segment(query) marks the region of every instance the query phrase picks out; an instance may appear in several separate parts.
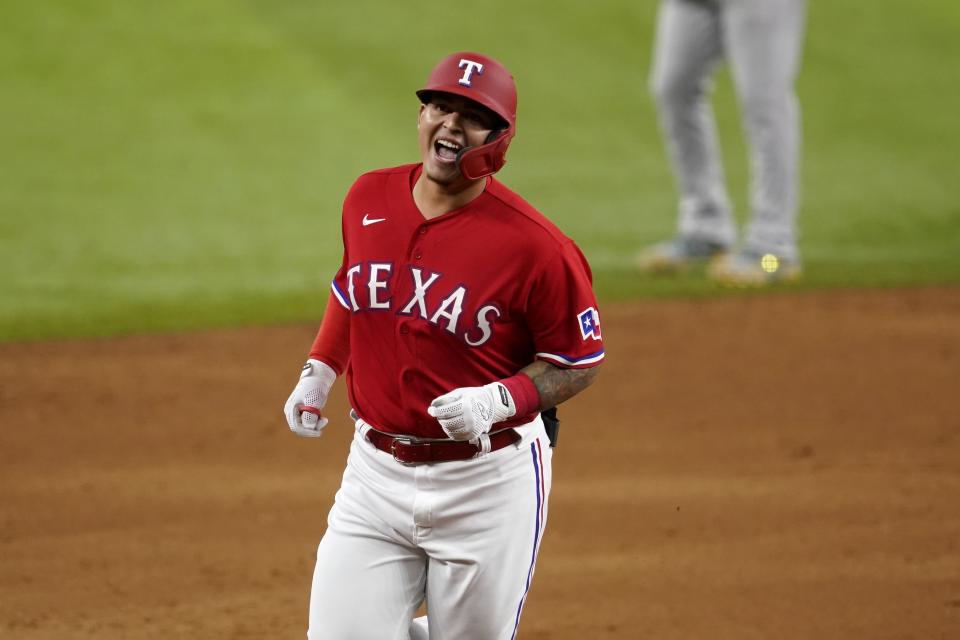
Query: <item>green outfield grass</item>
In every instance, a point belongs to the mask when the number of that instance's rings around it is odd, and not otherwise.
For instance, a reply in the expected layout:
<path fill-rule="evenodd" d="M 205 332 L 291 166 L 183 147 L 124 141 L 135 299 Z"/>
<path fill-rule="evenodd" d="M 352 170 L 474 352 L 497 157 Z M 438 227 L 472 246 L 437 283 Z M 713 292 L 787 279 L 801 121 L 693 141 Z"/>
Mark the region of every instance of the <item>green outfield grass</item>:
<path fill-rule="evenodd" d="M 553 219 L 583 247 L 593 266 L 601 298 L 722 295 L 697 275 L 664 281 L 641 277 L 630 266 L 636 248 L 672 234 L 674 191 L 645 85 L 656 2 L 485 2 L 481 14 L 469 3 L 257 0 L 81 1 L 0 3 L 0 341 L 177 330 L 240 324 L 316 320 L 325 302 L 329 279 L 339 262 L 339 207 L 350 182 L 362 171 L 417 160 L 414 92 L 438 57 L 456 49 L 478 49 L 499 57 L 516 73 L 520 90 L 519 133 L 501 178 Z M 960 9 L 946 0 L 883 3 L 811 2 L 804 66 L 798 88 L 805 113 L 802 246 L 808 272 L 802 288 L 880 286 L 960 283 L 960 187 L 957 176 L 960 100 L 953 62 L 960 58 Z M 721 74 L 716 100 L 732 192 L 742 219 L 747 180 L 745 152 L 729 78 Z"/>

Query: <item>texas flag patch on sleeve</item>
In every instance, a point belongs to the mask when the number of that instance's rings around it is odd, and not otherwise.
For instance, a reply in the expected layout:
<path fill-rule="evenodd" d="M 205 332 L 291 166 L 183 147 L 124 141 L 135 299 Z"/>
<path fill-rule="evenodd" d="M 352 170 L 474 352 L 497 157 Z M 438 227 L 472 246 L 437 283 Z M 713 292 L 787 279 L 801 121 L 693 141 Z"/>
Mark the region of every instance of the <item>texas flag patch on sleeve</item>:
<path fill-rule="evenodd" d="M 583 341 L 589 338 L 595 340 L 601 340 L 601 335 L 599 315 L 598 311 L 594 307 L 589 307 L 577 315 L 578 322 Z"/>

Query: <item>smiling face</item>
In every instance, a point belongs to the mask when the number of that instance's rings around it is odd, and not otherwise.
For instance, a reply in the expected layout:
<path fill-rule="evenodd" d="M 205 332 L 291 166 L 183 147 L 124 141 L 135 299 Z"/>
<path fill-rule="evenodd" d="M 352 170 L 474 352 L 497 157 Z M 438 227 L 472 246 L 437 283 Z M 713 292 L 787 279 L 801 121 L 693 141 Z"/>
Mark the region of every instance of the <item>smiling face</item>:
<path fill-rule="evenodd" d="M 476 102 L 456 95 L 438 92 L 431 95 L 426 103 L 421 106 L 418 121 L 418 137 L 424 169 L 422 174 L 439 185 L 455 190 L 472 182 L 461 174 L 456 164 L 457 153 L 464 147 L 482 145 L 491 132 L 500 127 L 499 119 L 495 114 Z"/>

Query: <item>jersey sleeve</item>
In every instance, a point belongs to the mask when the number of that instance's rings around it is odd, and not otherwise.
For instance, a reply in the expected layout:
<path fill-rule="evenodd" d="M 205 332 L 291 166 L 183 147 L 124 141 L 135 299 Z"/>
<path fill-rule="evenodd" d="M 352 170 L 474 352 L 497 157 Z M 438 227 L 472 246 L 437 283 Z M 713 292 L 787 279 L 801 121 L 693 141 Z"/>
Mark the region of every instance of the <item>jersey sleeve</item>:
<path fill-rule="evenodd" d="M 545 264 L 531 285 L 527 300 L 526 319 L 533 338 L 536 358 L 562 368 L 589 368 L 597 365 L 605 358 L 601 332 L 599 311 L 592 285 L 592 275 L 588 264 L 580 249 L 569 239 L 561 247 L 557 254 Z"/>
<path fill-rule="evenodd" d="M 331 282 L 331 302 L 335 302 L 341 307 L 348 312 L 352 311 L 352 292 L 350 291 L 348 282 L 349 274 L 346 264 L 347 255 L 345 250 L 344 255 L 344 261 Z"/>
<path fill-rule="evenodd" d="M 332 294 L 328 301 L 322 322 L 310 351 L 309 358 L 320 360 L 332 367 L 339 376 L 345 371 L 350 353 L 350 337 L 349 330 L 350 314 L 337 303 Z"/>
<path fill-rule="evenodd" d="M 331 295 L 338 305 L 349 312 L 355 311 L 353 304 L 353 293 L 350 289 L 349 279 L 350 249 L 350 244 L 347 232 L 347 216 L 361 184 L 362 177 L 352 185 L 343 202 L 341 220 L 341 229 L 343 252 L 341 264 L 331 282 Z"/>

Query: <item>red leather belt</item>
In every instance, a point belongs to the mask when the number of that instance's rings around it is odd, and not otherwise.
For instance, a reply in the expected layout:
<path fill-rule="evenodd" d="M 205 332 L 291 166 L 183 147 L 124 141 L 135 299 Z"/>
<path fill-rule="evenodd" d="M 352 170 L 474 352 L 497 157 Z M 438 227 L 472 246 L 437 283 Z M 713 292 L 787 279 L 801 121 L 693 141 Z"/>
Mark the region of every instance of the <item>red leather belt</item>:
<path fill-rule="evenodd" d="M 472 459 L 483 450 L 481 444 L 464 441 L 424 441 L 402 436 L 393 436 L 371 429 L 366 432 L 366 437 L 377 449 L 389 453 L 399 462 L 406 464 L 415 464 Z M 496 451 L 521 440 L 521 435 L 513 429 L 506 429 L 490 435 L 490 451 Z"/>

